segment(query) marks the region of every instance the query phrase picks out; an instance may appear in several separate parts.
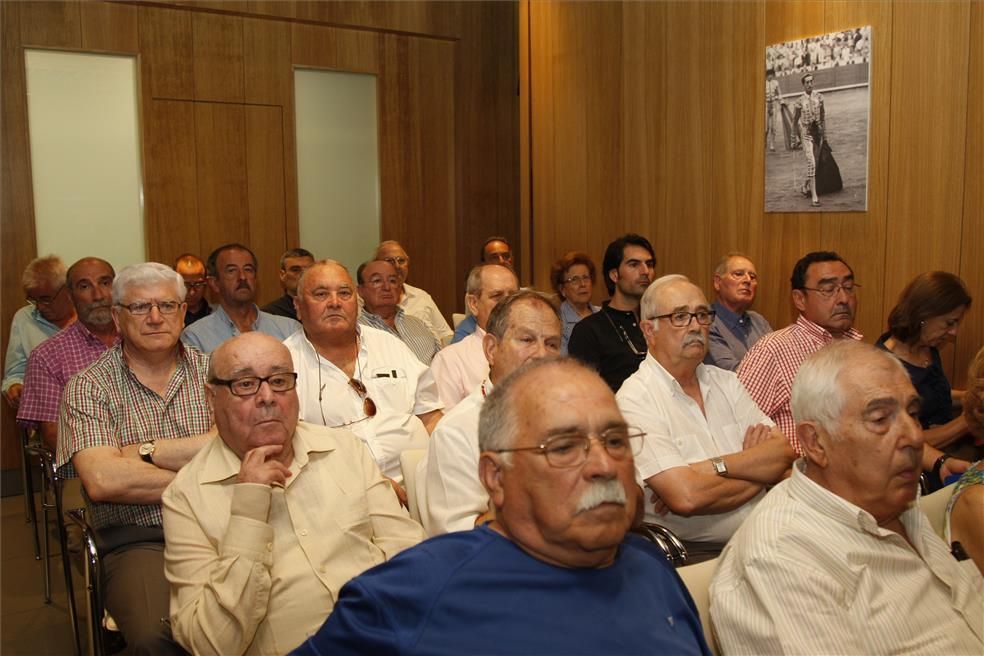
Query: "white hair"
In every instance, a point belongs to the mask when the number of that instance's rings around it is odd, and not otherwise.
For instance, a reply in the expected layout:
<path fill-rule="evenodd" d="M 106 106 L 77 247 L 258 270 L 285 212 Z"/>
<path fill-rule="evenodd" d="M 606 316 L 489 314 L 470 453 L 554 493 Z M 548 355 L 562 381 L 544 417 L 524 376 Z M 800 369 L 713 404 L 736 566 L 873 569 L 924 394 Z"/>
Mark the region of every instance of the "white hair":
<path fill-rule="evenodd" d="M 172 268 L 158 262 L 146 262 L 128 266 L 122 269 L 116 276 L 113 283 L 112 299 L 114 304 L 121 304 L 130 288 L 134 286 L 149 286 L 159 284 L 168 284 L 173 285 L 179 302 L 184 302 L 187 292 L 183 277 Z"/>
<path fill-rule="evenodd" d="M 653 281 L 646 290 L 641 300 L 641 311 L 640 315 L 643 320 L 650 319 L 656 316 L 660 290 L 667 285 L 676 282 L 690 282 L 689 278 L 681 274 L 667 274 Z M 653 328 L 658 329 L 655 323 Z"/>
<path fill-rule="evenodd" d="M 859 363 L 867 358 L 873 358 L 882 365 L 893 368 L 908 376 L 901 362 L 889 353 L 866 343 L 848 339 L 834 341 L 806 359 L 799 369 L 793 383 L 790 404 L 794 420 L 797 424 L 807 421 L 815 421 L 828 433 L 834 436 L 848 398 L 845 382 L 841 377 L 847 373 L 857 371 Z M 863 369 L 856 375 L 863 376 L 867 370 Z"/>

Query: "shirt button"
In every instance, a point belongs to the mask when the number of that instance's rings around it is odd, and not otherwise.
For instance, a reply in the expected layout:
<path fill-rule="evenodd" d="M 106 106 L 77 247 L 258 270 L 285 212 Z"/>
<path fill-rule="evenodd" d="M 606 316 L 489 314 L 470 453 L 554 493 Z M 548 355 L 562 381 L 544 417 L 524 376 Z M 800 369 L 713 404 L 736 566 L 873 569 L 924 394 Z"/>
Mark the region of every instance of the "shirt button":
<path fill-rule="evenodd" d="M 298 533 L 302 536 L 306 536 L 308 535 L 308 531 L 305 529 L 303 529 Z"/>
<path fill-rule="evenodd" d="M 274 547 L 273 543 L 271 542 L 266 545 L 267 550 L 272 552 Z"/>

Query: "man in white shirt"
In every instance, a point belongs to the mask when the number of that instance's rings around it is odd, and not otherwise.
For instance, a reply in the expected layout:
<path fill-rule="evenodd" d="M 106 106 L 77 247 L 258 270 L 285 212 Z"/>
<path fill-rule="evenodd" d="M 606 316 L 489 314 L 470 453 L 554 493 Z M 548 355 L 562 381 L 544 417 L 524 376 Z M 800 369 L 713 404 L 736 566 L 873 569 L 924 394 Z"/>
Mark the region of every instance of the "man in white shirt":
<path fill-rule="evenodd" d="M 562 328 L 556 309 L 544 295 L 532 290 L 521 290 L 508 296 L 497 304 L 490 314 L 483 343 L 484 354 L 489 364 L 489 375 L 472 393 L 453 408 L 438 424 L 431 437 L 426 457 L 420 466 L 424 476 L 426 507 L 425 527 L 431 536 L 472 528 L 489 507 L 489 496 L 478 476 L 479 451 L 478 438 L 479 414 L 485 399 L 495 384 L 526 362 L 559 353 L 562 336 Z"/>
<path fill-rule="evenodd" d="M 792 476 L 775 487 L 757 507 L 725 549 L 710 588 L 712 623 L 723 653 L 909 654 L 913 653 L 984 654 L 984 580 L 971 561 L 957 562 L 916 505 L 924 437 L 918 419 L 920 401 L 903 366 L 890 354 L 854 340 L 839 340 L 816 352 L 800 366 L 792 388 L 792 409 L 804 457 L 795 463 Z"/>
<path fill-rule="evenodd" d="M 518 279 L 512 269 L 499 264 L 483 264 L 473 268 L 469 274 L 466 285 L 466 299 L 470 312 L 476 317 L 477 325 L 475 332 L 462 340 L 443 349 L 434 357 L 431 367 L 440 392 L 440 398 L 447 412 L 470 393 L 487 376 L 488 368 L 482 344 L 489 315 L 496 304 L 506 296 L 518 290 Z"/>
<path fill-rule="evenodd" d="M 685 543 L 693 563 L 716 556 L 762 496 L 766 487 L 782 479 L 794 457 L 794 451 L 770 419 L 758 408 L 733 373 L 703 363 L 714 313 L 701 290 L 682 275 L 667 275 L 651 283 L 641 301 L 642 328 L 649 351 L 639 370 L 624 383 L 616 397 L 626 420 L 647 433 L 642 452 L 636 458 L 637 475 L 654 492 L 655 504 L 646 504 L 647 519 L 671 528 Z"/>
<path fill-rule="evenodd" d="M 419 525 L 406 515 L 361 442 L 349 431 L 299 423 L 294 367 L 286 347 L 270 336 L 253 331 L 228 340 L 211 355 L 206 395 L 214 413 L 220 439 L 212 439 L 178 474 L 162 496 L 166 536 L 165 570 L 170 586 L 170 615 L 175 638 L 193 654 L 284 654 L 311 634 L 331 611 L 341 588 L 349 579 L 418 543 L 424 537 Z"/>
<path fill-rule="evenodd" d="M 374 259 L 390 262 L 395 267 L 400 278 L 400 289 L 397 303 L 408 315 L 416 317 L 425 323 L 434 336 L 442 345 L 449 343 L 454 333 L 429 293 L 422 289 L 409 285 L 406 281 L 408 277 L 410 258 L 400 243 L 394 240 L 387 240 L 380 243 L 375 252 Z"/>
<path fill-rule="evenodd" d="M 423 448 L 428 435 L 442 415 L 438 391 L 430 371 L 400 339 L 375 328 L 359 325 L 356 287 L 348 271 L 338 262 L 324 259 L 305 271 L 299 284 L 296 305 L 304 328 L 283 341 L 292 355 L 298 376 L 297 387 L 301 419 L 314 424 L 349 428 L 364 441 L 385 476 L 398 481 L 403 479 L 399 464 L 400 453 L 407 448 Z"/>

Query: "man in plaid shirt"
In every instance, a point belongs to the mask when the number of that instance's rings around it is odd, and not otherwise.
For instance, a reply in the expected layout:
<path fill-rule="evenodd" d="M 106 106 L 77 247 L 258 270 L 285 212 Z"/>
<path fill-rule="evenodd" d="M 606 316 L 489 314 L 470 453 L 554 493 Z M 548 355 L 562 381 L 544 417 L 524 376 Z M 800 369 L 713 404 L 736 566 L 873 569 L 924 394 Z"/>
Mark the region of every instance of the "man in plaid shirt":
<path fill-rule="evenodd" d="M 164 575 L 161 494 L 181 467 L 213 436 L 211 414 L 204 395 L 208 356 L 179 342 L 186 307 L 184 280 L 172 269 L 159 263 L 145 263 L 124 268 L 113 282 L 113 319 L 122 341 L 106 352 L 94 364 L 71 379 L 66 388 L 59 418 L 57 463 L 63 476 L 79 475 L 90 507 L 89 520 L 107 545 L 102 554 L 106 606 L 118 623 L 133 654 L 183 654 L 160 619 L 169 615 L 169 589 Z"/>
<path fill-rule="evenodd" d="M 17 416 L 19 423 L 36 427 L 45 444 L 54 451 L 57 444 L 57 427 L 59 403 L 69 378 L 90 365 L 118 341 L 118 334 L 112 318 L 112 287 L 115 274 L 113 267 L 105 260 L 90 257 L 81 259 L 69 268 L 66 275 L 66 284 L 78 318 L 76 322 L 40 344 L 31 354 L 28 360 L 24 382 L 25 386 Z"/>
<path fill-rule="evenodd" d="M 794 324 L 764 336 L 752 347 L 739 366 L 738 377 L 762 411 L 776 423 L 799 455 L 805 455 L 796 433 L 790 403 L 792 384 L 800 366 L 811 355 L 838 339 L 862 340 L 863 335 L 852 327 L 857 307 L 856 291 L 861 287 L 855 282 L 853 270 L 836 252 L 810 252 L 796 263 L 791 278 L 793 303 L 800 313 Z M 923 468 L 934 473 L 944 480 L 951 475 L 965 471 L 971 465 L 967 461 L 949 457 L 927 443 L 923 450 Z"/>

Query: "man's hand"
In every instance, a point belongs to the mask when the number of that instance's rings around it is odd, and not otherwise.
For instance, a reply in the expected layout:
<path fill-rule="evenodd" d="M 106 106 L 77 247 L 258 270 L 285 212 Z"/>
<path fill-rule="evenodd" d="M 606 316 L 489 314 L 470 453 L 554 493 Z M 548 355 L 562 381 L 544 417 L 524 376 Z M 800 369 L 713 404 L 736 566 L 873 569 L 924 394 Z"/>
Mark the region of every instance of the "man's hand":
<path fill-rule="evenodd" d="M 409 510 L 407 490 L 392 478 L 384 477 L 391 485 L 400 503 L 400 505 Z"/>
<path fill-rule="evenodd" d="M 283 488 L 288 477 L 292 475 L 287 466 L 286 466 L 274 458 L 283 450 L 283 445 L 266 445 L 252 449 L 246 453 L 242 461 L 240 471 L 237 477 L 237 483 L 257 483 Z"/>
<path fill-rule="evenodd" d="M 772 437 L 772 428 L 763 424 L 758 424 L 747 427 L 743 442 L 743 450 L 747 450 L 764 442 Z"/>
<path fill-rule="evenodd" d="M 655 512 L 661 517 L 666 515 L 670 509 L 656 491 L 651 490 L 650 500 L 654 505 Z"/>
<path fill-rule="evenodd" d="M 7 403 L 13 410 L 17 410 L 19 408 L 19 404 L 23 388 L 23 385 L 19 383 L 14 383 L 5 391 L 3 393 L 4 398 Z"/>

